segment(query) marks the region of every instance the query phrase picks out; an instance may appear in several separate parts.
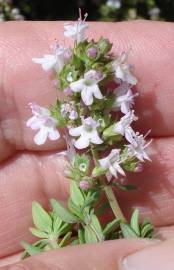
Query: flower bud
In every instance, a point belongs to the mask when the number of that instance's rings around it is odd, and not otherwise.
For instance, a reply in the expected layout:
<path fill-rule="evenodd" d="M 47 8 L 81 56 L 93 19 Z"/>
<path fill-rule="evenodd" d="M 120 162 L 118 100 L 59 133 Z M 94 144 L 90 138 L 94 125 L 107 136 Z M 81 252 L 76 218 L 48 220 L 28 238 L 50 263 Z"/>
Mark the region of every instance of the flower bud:
<path fill-rule="evenodd" d="M 93 47 L 89 48 L 87 51 L 87 55 L 91 58 L 96 58 L 97 54 L 97 49 Z"/>
<path fill-rule="evenodd" d="M 89 188 L 90 186 L 88 181 L 84 180 L 82 180 L 81 182 L 80 180 L 79 187 L 84 190 L 90 189 Z"/>

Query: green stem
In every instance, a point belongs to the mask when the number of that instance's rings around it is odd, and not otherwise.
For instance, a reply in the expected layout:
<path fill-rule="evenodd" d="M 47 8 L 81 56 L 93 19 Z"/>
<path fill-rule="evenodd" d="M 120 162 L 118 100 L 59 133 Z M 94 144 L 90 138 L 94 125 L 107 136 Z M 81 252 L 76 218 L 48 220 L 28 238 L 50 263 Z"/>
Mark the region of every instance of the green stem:
<path fill-rule="evenodd" d="M 114 214 L 117 219 L 121 219 L 119 220 L 123 223 L 127 222 L 126 221 L 126 219 L 123 214 L 118 202 L 111 186 L 107 185 L 104 188 L 104 190 L 106 194 L 108 200 L 112 210 Z"/>
<path fill-rule="evenodd" d="M 111 208 L 116 218 L 121 220 L 120 221 L 123 223 L 126 223 L 126 218 L 125 218 L 123 213 L 121 209 L 114 193 L 112 187 L 107 184 L 107 180 L 104 178 L 102 178 L 102 181 L 104 185 L 104 190 L 106 194 L 106 196 L 109 202 Z M 91 151 L 95 166 L 99 165 L 98 162 L 98 154 L 93 147 L 91 147 Z"/>

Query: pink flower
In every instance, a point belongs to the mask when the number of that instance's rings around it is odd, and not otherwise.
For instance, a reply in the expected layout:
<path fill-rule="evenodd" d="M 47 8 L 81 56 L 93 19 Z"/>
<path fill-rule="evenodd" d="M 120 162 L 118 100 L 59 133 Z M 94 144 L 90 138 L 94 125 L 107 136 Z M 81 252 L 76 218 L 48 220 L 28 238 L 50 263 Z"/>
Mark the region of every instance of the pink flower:
<path fill-rule="evenodd" d="M 85 119 L 82 118 L 82 125 L 78 127 L 72 128 L 69 129 L 69 133 L 70 135 L 76 137 L 80 137 L 74 142 L 74 146 L 78 149 L 82 149 L 86 148 L 91 144 L 89 143 L 98 144 L 102 144 L 103 142 L 100 138 L 97 129 L 97 127 L 100 125 L 90 117 L 89 117 Z"/>
<path fill-rule="evenodd" d="M 37 134 L 35 135 L 34 140 L 34 141 L 37 145 L 41 145 L 45 143 L 47 139 L 48 138 L 53 141 L 59 139 L 60 137 L 60 135 L 57 129 L 57 120 L 51 116 L 50 111 L 47 109 L 36 104 L 32 103 L 28 104 L 30 105 L 32 112 L 33 116 L 27 121 L 26 126 L 29 127 L 34 130 L 39 130 Z"/>

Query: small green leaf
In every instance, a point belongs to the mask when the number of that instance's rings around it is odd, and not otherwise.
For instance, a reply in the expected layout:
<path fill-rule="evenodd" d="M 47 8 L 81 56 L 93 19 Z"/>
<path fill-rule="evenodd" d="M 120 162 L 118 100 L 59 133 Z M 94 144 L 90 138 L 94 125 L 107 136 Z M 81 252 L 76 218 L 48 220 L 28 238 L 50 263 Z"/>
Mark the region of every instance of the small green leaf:
<path fill-rule="evenodd" d="M 59 247 L 63 247 L 67 246 L 71 237 L 72 233 L 73 232 L 68 232 L 64 237 L 59 244 Z"/>
<path fill-rule="evenodd" d="M 99 221 L 96 215 L 92 214 L 91 217 L 91 223 L 90 225 L 91 227 L 94 231 L 99 241 L 103 241 L 104 239 L 104 237 L 102 229 Z"/>
<path fill-rule="evenodd" d="M 138 236 L 140 236 L 140 232 L 139 217 L 139 210 L 137 209 L 136 208 L 132 215 L 130 224 L 131 228 L 135 231 Z"/>
<path fill-rule="evenodd" d="M 51 201 L 50 201 L 54 211 L 56 212 L 54 213 L 57 213 L 64 222 L 70 223 L 74 223 L 78 222 L 78 219 L 65 208 L 57 201 L 55 199 L 51 199 Z"/>
<path fill-rule="evenodd" d="M 126 238 L 138 238 L 138 236 L 135 232 L 130 226 L 130 225 L 122 223 L 120 226 L 121 228 L 122 233 L 125 239 Z"/>
<path fill-rule="evenodd" d="M 85 242 L 88 243 L 94 243 L 98 242 L 98 239 L 95 233 L 89 225 L 86 225 L 84 229 L 85 233 L 84 234 L 85 238 Z"/>
<path fill-rule="evenodd" d="M 59 235 L 60 236 L 65 234 L 71 230 L 72 228 L 72 224 L 64 223 L 60 228 L 58 233 Z"/>
<path fill-rule="evenodd" d="M 82 192 L 79 187 L 78 187 L 76 182 L 72 181 L 71 182 L 70 191 L 70 195 L 72 200 L 74 204 L 78 206 L 82 206 L 84 203 L 84 197 Z"/>
<path fill-rule="evenodd" d="M 37 228 L 42 231 L 50 233 L 52 232 L 52 220 L 50 216 L 42 207 L 38 202 L 33 202 L 32 205 L 32 211 L 33 221 L 36 227 Z"/>
<path fill-rule="evenodd" d="M 39 238 L 48 238 L 49 235 L 48 234 L 44 232 L 39 230 L 40 229 L 33 228 L 29 228 L 30 232 L 35 236 Z"/>
<path fill-rule="evenodd" d="M 21 244 L 22 246 L 29 255 L 31 256 L 39 253 L 43 251 L 39 248 L 30 244 L 25 241 L 22 241 Z"/>
<path fill-rule="evenodd" d="M 59 216 L 55 213 L 54 212 L 53 223 L 53 231 L 54 233 L 58 233 L 60 229 L 63 222 Z"/>
<path fill-rule="evenodd" d="M 118 219 L 114 219 L 114 220 L 107 224 L 103 231 L 104 236 L 106 236 L 111 233 L 115 231 L 119 226 L 120 224 L 120 220 Z"/>
<path fill-rule="evenodd" d="M 143 227 L 141 231 L 141 237 L 144 238 L 152 238 L 153 233 L 154 229 L 152 224 L 150 223 L 149 223 L 144 226 Z"/>

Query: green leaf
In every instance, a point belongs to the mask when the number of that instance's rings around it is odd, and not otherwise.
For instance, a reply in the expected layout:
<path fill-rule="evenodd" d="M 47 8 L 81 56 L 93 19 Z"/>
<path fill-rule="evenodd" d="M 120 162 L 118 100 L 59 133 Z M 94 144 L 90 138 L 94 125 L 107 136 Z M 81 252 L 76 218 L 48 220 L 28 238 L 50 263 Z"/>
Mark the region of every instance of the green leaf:
<path fill-rule="evenodd" d="M 106 236 L 111 233 L 115 231 L 120 225 L 120 220 L 118 219 L 114 219 L 114 220 L 107 224 L 103 231 L 104 236 Z"/>
<path fill-rule="evenodd" d="M 85 242 L 88 243 L 94 243 L 98 242 L 98 239 L 95 233 L 89 225 L 86 225 L 84 229 Z"/>
<path fill-rule="evenodd" d="M 36 227 L 37 228 L 42 231 L 50 233 L 52 232 L 52 220 L 50 216 L 42 207 L 38 202 L 33 202 L 32 205 L 32 211 L 33 221 Z"/>
<path fill-rule="evenodd" d="M 121 230 L 124 237 L 125 238 L 138 238 L 138 236 L 135 232 L 130 226 L 130 225 L 122 223 L 121 225 L 120 223 Z"/>
<path fill-rule="evenodd" d="M 63 235 L 70 231 L 72 228 L 72 224 L 64 223 L 59 230 L 58 235 L 59 233 L 59 236 Z"/>
<path fill-rule="evenodd" d="M 21 244 L 22 246 L 29 255 L 31 256 L 39 253 L 43 251 L 41 249 L 30 244 L 25 241 L 22 241 Z"/>
<path fill-rule="evenodd" d="M 84 203 L 84 197 L 82 192 L 78 186 L 76 182 L 72 181 L 71 180 L 70 192 L 70 196 L 74 204 L 78 206 L 82 206 Z"/>
<path fill-rule="evenodd" d="M 84 244 L 85 243 L 84 234 L 84 230 L 80 229 L 78 229 L 78 236 L 79 244 Z"/>
<path fill-rule="evenodd" d="M 144 238 L 152 238 L 153 233 L 154 229 L 152 224 L 150 223 L 147 224 L 142 228 L 141 233 L 141 237 Z"/>
<path fill-rule="evenodd" d="M 133 230 L 135 231 L 138 236 L 140 236 L 140 232 L 139 219 L 139 211 L 137 208 L 133 213 L 131 219 L 130 225 Z"/>
<path fill-rule="evenodd" d="M 58 233 L 61 227 L 63 222 L 59 216 L 55 213 L 54 212 L 53 219 L 53 231 L 54 233 Z"/>
<path fill-rule="evenodd" d="M 71 237 L 72 233 L 73 232 L 68 232 L 64 237 L 59 244 L 59 247 L 63 247 L 67 246 Z"/>
<path fill-rule="evenodd" d="M 93 206 L 93 204 L 95 204 L 99 199 L 99 192 L 92 192 L 89 196 L 85 198 L 85 202 L 82 209 L 83 209 L 88 206 Z M 89 192 L 88 193 L 89 195 Z"/>
<path fill-rule="evenodd" d="M 81 219 L 82 215 L 81 217 L 82 213 L 81 208 L 77 207 L 77 205 L 75 205 L 71 198 L 69 198 L 68 203 L 68 208 L 70 211 L 71 212 L 76 216 L 80 218 Z"/>
<path fill-rule="evenodd" d="M 33 228 L 29 228 L 30 232 L 35 236 L 39 238 L 48 238 L 49 235 L 48 234 L 44 232 L 39 230 L 40 229 Z"/>
<path fill-rule="evenodd" d="M 64 222 L 71 223 L 75 223 L 79 221 L 78 219 L 65 208 L 57 201 L 55 199 L 51 199 L 51 201 L 50 201 L 54 211 L 55 211 L 55 214 L 56 212 L 59 217 L 60 215 L 60 217 Z"/>
<path fill-rule="evenodd" d="M 91 227 L 94 231 L 99 241 L 103 241 L 104 240 L 104 236 L 103 231 L 101 227 L 100 223 L 96 215 L 92 214 L 91 217 L 91 223 L 90 225 Z"/>

